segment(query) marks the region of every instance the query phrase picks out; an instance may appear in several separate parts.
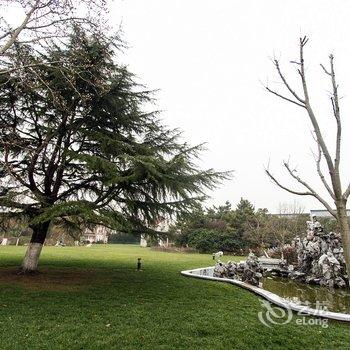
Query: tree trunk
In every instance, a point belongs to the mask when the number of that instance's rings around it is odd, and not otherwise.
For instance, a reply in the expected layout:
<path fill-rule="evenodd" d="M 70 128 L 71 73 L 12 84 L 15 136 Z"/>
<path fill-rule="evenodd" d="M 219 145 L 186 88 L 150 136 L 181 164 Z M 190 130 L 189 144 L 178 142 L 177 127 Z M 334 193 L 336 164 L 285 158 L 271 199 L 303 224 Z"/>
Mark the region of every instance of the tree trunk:
<path fill-rule="evenodd" d="M 342 240 L 342 244 L 344 251 L 344 258 L 346 263 L 347 273 L 349 278 L 350 276 L 350 229 L 349 222 L 347 217 L 346 204 L 342 203 L 341 205 L 337 206 L 338 221 L 339 223 L 341 236 Z"/>
<path fill-rule="evenodd" d="M 50 225 L 50 221 L 39 224 L 31 226 L 33 233 L 24 258 L 21 269 L 23 273 L 33 273 L 37 272 L 38 268 L 38 263 L 41 251 Z"/>

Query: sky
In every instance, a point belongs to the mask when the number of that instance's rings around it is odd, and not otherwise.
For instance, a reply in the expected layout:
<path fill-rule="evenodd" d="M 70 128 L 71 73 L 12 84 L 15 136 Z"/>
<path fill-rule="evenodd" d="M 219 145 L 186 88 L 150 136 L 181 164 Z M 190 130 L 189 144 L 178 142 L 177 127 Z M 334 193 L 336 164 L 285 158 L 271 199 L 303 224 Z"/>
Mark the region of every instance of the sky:
<path fill-rule="evenodd" d="M 335 136 L 335 123 L 329 99 L 331 87 L 329 79 L 322 71 L 320 63 L 327 65 L 329 53 L 335 54 L 335 66 L 339 88 L 343 126 L 342 171 L 343 187 L 347 187 L 350 177 L 349 149 L 350 145 L 349 129 L 350 55 L 350 2 L 346 0 L 263 0 L 123 0 L 114 0 L 109 3 L 110 12 L 109 19 L 115 29 L 121 27 L 128 47 L 118 58 L 137 76 L 139 82 L 145 84 L 151 89 L 158 89 L 156 109 L 162 110 L 162 122 L 172 128 L 180 128 L 183 132 L 183 138 L 194 145 L 205 142 L 207 149 L 201 156 L 200 167 L 222 171 L 233 170 L 233 178 L 209 193 L 211 197 L 207 205 L 219 205 L 228 200 L 235 206 L 242 197 L 249 200 L 258 208 L 268 208 L 270 212 L 278 213 L 280 204 L 297 202 L 305 211 L 312 209 L 323 209 L 322 205 L 312 197 L 298 197 L 279 188 L 269 180 L 263 169 L 268 165 L 271 172 L 285 185 L 296 190 L 302 189 L 283 169 L 283 161 L 288 160 L 293 168 L 332 204 L 317 175 L 313 154 L 317 148 L 312 136 L 311 124 L 304 110 L 269 94 L 264 88 L 265 84 L 280 92 L 285 92 L 272 64 L 272 58 L 277 58 L 290 83 L 296 91 L 300 91 L 300 83 L 296 71 L 296 65 L 289 63 L 298 59 L 298 37 L 306 35 L 310 38 L 305 50 L 306 70 L 312 104 L 330 149 L 334 154 Z M 6 16 L 13 21 L 20 21 L 18 10 L 9 8 Z"/>
<path fill-rule="evenodd" d="M 124 52 L 122 59 L 144 84 L 153 89 L 159 89 L 157 95 L 157 108 L 161 109 L 163 122 L 171 127 L 178 127 L 183 130 L 185 139 L 193 144 L 206 142 L 207 151 L 202 153 L 200 167 L 221 170 L 234 170 L 234 177 L 209 194 L 211 198 L 207 203 L 218 205 L 228 200 L 235 205 L 242 197 L 249 200 L 258 208 L 267 208 L 272 212 L 278 212 L 280 204 L 297 202 L 306 210 L 324 208 L 317 200 L 311 197 L 298 197 L 282 190 L 272 183 L 263 171 L 269 163 L 269 169 L 283 183 L 297 190 L 302 188 L 283 171 L 282 161 L 289 159 L 291 165 L 298 170 L 298 174 L 328 199 L 317 175 L 313 154 L 317 149 L 312 136 L 312 129 L 305 111 L 266 92 L 264 84 L 280 91 L 284 91 L 273 68 L 272 59 L 277 58 L 295 90 L 300 91 L 300 84 L 292 61 L 298 59 L 298 39 L 306 34 L 310 39 L 305 50 L 306 67 L 312 102 L 330 149 L 334 152 L 335 134 L 335 123 L 329 100 L 331 86 L 328 78 L 321 70 L 320 63 L 327 65 L 329 53 L 335 54 L 335 65 L 341 99 L 341 110 L 343 118 L 343 157 L 342 170 L 345 188 L 350 178 L 349 150 L 349 143 L 345 136 L 349 134 L 349 118 L 350 66 L 348 62 L 350 55 L 349 25 L 350 1 L 272 0 L 221 1 L 187 0 L 137 0 L 123 1 L 117 0 L 112 3 L 110 17 L 113 25 L 122 27 L 124 38 L 130 47 Z"/>

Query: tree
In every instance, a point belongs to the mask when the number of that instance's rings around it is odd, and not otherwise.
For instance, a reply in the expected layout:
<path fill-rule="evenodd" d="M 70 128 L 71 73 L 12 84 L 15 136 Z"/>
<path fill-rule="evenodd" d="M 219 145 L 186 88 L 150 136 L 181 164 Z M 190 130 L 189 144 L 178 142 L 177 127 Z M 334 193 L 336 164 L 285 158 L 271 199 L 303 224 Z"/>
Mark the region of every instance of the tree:
<path fill-rule="evenodd" d="M 232 214 L 229 222 L 229 226 L 232 230 L 232 234 L 236 242 L 236 249 L 241 250 L 247 247 L 247 241 L 244 237 L 247 227 L 247 222 L 253 218 L 255 214 L 255 208 L 248 200 L 241 198 L 238 204 L 236 210 Z"/>
<path fill-rule="evenodd" d="M 11 238 L 12 237 L 16 237 L 16 247 L 19 243 L 20 239 L 22 236 L 30 234 L 28 227 L 28 222 L 27 218 L 22 215 L 17 215 L 17 213 L 1 213 L 0 218 L 0 233 L 5 237 Z"/>
<path fill-rule="evenodd" d="M 267 209 L 258 209 L 253 216 L 249 216 L 249 220 L 247 220 L 245 224 L 243 237 L 251 244 L 263 251 L 268 247 L 271 240 L 271 229 L 270 227 L 271 215 L 269 215 Z"/>
<path fill-rule="evenodd" d="M 53 231 L 61 237 L 70 237 L 75 243 L 80 242 L 85 230 L 90 228 L 89 227 L 88 223 L 78 216 L 76 217 L 59 217 L 52 220 L 50 229 L 50 236 L 52 236 Z"/>
<path fill-rule="evenodd" d="M 240 245 L 237 241 L 233 232 L 235 230 L 229 227 L 229 220 L 232 215 L 231 205 L 227 200 L 224 205 L 216 206 L 204 210 L 202 206 L 200 205 L 190 213 L 177 218 L 177 221 L 171 228 L 176 244 L 180 246 L 188 246 L 196 249 L 202 252 L 207 252 L 211 253 L 220 250 L 232 252 L 235 251 L 239 251 Z"/>
<path fill-rule="evenodd" d="M 189 243 L 190 237 L 193 231 L 206 227 L 208 220 L 206 213 L 201 203 L 199 203 L 193 210 L 189 212 L 185 212 L 181 214 L 176 216 L 176 222 L 170 226 L 169 231 L 174 239 L 176 245 L 183 247 L 187 247 Z"/>
<path fill-rule="evenodd" d="M 297 71 L 301 82 L 302 90 L 301 94 L 297 92 L 292 88 L 280 67 L 279 61 L 275 59 L 274 64 L 277 72 L 284 86 L 289 94 L 287 96 L 266 86 L 267 91 L 305 110 L 314 130 L 314 138 L 317 144 L 318 153 L 315 158 L 316 168 L 317 172 L 324 187 L 335 204 L 336 208 L 335 211 L 330 203 L 322 196 L 310 184 L 305 181 L 298 175 L 297 170 L 292 168 L 289 162 L 284 161 L 284 166 L 289 175 L 301 185 L 305 189 L 302 191 L 295 190 L 287 187 L 277 180 L 267 168 L 266 173 L 273 182 L 283 189 L 291 193 L 302 196 L 311 196 L 315 198 L 324 205 L 331 215 L 335 217 L 338 221 L 344 249 L 344 255 L 346 262 L 349 277 L 350 275 L 350 229 L 349 222 L 347 218 L 346 204 L 350 194 L 350 183 L 344 191 L 340 175 L 341 148 L 342 128 L 339 102 L 338 85 L 336 80 L 333 55 L 329 55 L 329 69 L 321 64 L 322 71 L 329 77 L 332 91 L 330 98 L 334 119 L 336 123 L 335 152 L 334 158 L 332 156 L 329 147 L 326 143 L 313 107 L 310 100 L 309 92 L 305 68 L 304 55 L 304 48 L 309 40 L 305 37 L 299 39 L 299 61 L 292 63 L 297 65 Z M 330 185 L 321 168 L 321 161 L 323 158 L 326 163 L 330 180 Z"/>
<path fill-rule="evenodd" d="M 232 252 L 236 251 L 236 243 L 230 231 L 225 230 L 221 230 L 210 228 L 202 228 L 194 230 L 189 236 L 188 243 L 189 246 L 194 248 L 201 252 L 212 253 L 218 251 L 227 251 Z"/>
<path fill-rule="evenodd" d="M 69 29 L 72 24 L 86 25 L 86 29 L 90 27 L 93 30 L 102 23 L 101 19 L 106 10 L 106 2 L 103 0 L 62 0 L 58 1 L 54 0 L 2 0 L 0 7 L 3 14 L 9 5 L 16 5 L 20 8 L 17 10 L 20 17 L 18 25 L 12 26 L 4 16 L 0 16 L 0 57 L 5 55 L 13 46 L 28 43 L 35 43 L 41 47 L 46 47 L 48 42 L 62 40 L 69 35 Z"/>
<path fill-rule="evenodd" d="M 304 213 L 304 209 L 298 202 L 294 201 L 293 203 L 280 203 L 278 210 L 278 215 L 274 216 L 273 220 L 271 222 L 271 228 L 276 241 L 282 248 L 285 243 L 290 243 L 293 238 L 297 236 L 302 236 L 306 234 L 306 222 L 309 218 L 309 215 Z"/>
<path fill-rule="evenodd" d="M 23 272 L 36 271 L 41 250 L 50 225 L 57 220 L 82 221 L 88 224 L 100 224 L 120 232 L 155 234 L 163 234 L 150 228 L 159 218 L 191 210 L 206 197 L 204 191 L 212 188 L 228 175 L 211 169 L 202 171 L 195 165 L 194 160 L 202 149 L 201 145 L 194 147 L 180 141 L 181 132 L 164 127 L 154 112 L 145 111 L 144 106 L 154 101 L 152 93 L 135 83 L 133 75 L 125 67 L 116 63 L 115 49 L 119 42 L 99 35 L 88 36 L 80 27 L 75 27 L 68 44 L 49 48 L 47 54 L 39 53 L 30 46 L 25 47 L 28 59 L 34 64 L 19 71 L 11 71 L 1 76 L 0 103 L 0 138 L 1 164 L 4 174 L 1 183 L 3 189 L 0 199 L 0 206 L 27 214 L 33 234 L 22 265 Z M 44 64 L 57 61 L 61 64 Z M 71 70 L 72 65 L 80 70 Z"/>
<path fill-rule="evenodd" d="M 249 242 L 245 237 L 245 233 L 247 225 L 247 221 L 252 219 L 255 214 L 254 206 L 247 200 L 241 199 L 235 210 L 232 210 L 231 205 L 228 201 L 223 205 L 217 207 L 207 208 L 205 211 L 201 206 L 190 214 L 179 217 L 172 230 L 176 239 L 177 244 L 184 246 L 187 245 L 195 248 L 201 251 L 211 252 L 218 250 L 240 253 L 248 246 Z M 181 233 L 175 235 L 176 231 Z"/>

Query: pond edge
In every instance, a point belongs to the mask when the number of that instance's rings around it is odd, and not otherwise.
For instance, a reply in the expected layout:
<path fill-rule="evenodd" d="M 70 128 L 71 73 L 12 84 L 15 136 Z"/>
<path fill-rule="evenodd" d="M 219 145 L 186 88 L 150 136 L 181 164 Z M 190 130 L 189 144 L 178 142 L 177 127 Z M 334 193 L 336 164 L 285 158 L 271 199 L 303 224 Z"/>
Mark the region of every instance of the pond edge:
<path fill-rule="evenodd" d="M 232 279 L 215 277 L 208 276 L 195 274 L 193 272 L 199 271 L 207 269 L 213 269 L 215 266 L 206 267 L 189 270 L 180 271 L 183 276 L 202 279 L 229 283 L 240 287 L 248 290 L 264 298 L 270 302 L 280 307 L 298 312 L 303 315 L 307 315 L 337 320 L 339 321 L 350 322 L 350 314 L 339 313 L 323 310 L 319 310 L 304 306 L 296 303 L 290 302 L 283 298 L 277 295 L 262 288 L 251 285 L 241 281 Z"/>

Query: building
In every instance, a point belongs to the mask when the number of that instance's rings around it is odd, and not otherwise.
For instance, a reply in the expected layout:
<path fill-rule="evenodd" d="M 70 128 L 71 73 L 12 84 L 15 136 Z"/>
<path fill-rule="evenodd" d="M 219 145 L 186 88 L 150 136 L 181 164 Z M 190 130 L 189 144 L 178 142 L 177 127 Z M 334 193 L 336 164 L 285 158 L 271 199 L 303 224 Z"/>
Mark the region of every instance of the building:
<path fill-rule="evenodd" d="M 292 219 L 297 217 L 300 215 L 310 215 L 310 217 L 316 216 L 318 218 L 333 218 L 333 216 L 325 209 L 312 209 L 311 208 L 310 213 L 287 213 L 271 214 L 282 218 L 290 218 Z M 350 209 L 347 209 L 347 216 L 350 216 Z"/>
<path fill-rule="evenodd" d="M 293 219 L 299 217 L 301 215 L 310 215 L 307 213 L 279 213 L 277 214 L 272 214 L 273 216 L 281 218 Z"/>
<path fill-rule="evenodd" d="M 322 217 L 329 218 L 333 218 L 333 216 L 327 211 L 329 210 L 323 209 L 314 209 L 310 210 L 310 216 Z M 350 209 L 347 209 L 347 216 L 350 216 Z"/>
<path fill-rule="evenodd" d="M 170 225 L 168 220 L 164 218 L 160 218 L 153 228 L 154 229 L 157 231 L 162 232 L 168 232 L 169 228 Z M 170 243 L 168 238 L 167 237 L 163 239 L 158 238 L 158 245 L 164 247 L 168 247 Z M 147 239 L 146 235 L 141 235 L 140 242 L 140 246 L 143 247 L 147 247 Z"/>
<path fill-rule="evenodd" d="M 85 241 L 89 241 L 87 242 L 94 243 L 98 242 L 107 243 L 108 241 L 108 237 L 110 233 L 111 230 L 101 225 L 95 225 L 93 229 L 87 228 L 84 231 L 82 238 Z"/>

